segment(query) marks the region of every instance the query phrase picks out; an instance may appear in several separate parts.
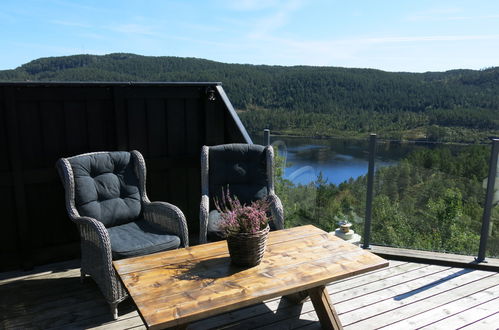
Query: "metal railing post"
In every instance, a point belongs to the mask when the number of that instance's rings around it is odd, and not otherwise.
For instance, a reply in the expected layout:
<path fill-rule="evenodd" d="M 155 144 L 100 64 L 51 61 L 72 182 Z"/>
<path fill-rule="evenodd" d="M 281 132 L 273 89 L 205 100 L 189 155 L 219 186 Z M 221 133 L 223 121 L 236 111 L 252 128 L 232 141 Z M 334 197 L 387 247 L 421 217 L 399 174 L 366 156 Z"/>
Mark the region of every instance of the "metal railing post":
<path fill-rule="evenodd" d="M 497 174 L 497 170 L 499 150 L 499 139 L 492 139 L 492 148 L 491 155 L 489 163 L 489 169 L 487 185 L 486 193 L 486 197 L 483 214 L 480 241 L 478 256 L 476 259 L 477 262 L 483 262 L 485 258 L 490 226 L 490 219 L 493 199 L 495 187 L 495 179 Z"/>
<path fill-rule="evenodd" d="M 268 129 L 264 129 L 263 144 L 265 146 L 271 145 L 270 144 L 270 130 Z"/>
<path fill-rule="evenodd" d="M 373 192 L 374 176 L 376 141 L 376 134 L 371 133 L 369 143 L 369 158 L 367 180 L 366 207 L 365 214 L 364 230 L 363 239 L 363 243 L 362 247 L 369 250 L 370 246 L 371 223 Z"/>

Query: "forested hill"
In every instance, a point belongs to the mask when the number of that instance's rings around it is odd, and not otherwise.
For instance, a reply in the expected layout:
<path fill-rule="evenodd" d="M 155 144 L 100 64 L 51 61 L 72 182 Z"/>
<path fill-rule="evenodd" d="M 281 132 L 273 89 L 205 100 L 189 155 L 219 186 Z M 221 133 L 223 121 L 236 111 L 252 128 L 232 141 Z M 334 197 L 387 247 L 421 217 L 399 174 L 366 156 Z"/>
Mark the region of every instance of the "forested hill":
<path fill-rule="evenodd" d="M 237 110 L 246 110 L 240 114 L 247 128 L 254 131 L 268 127 L 279 132 L 312 135 L 357 135 L 372 131 L 391 138 L 425 138 L 433 140 L 470 142 L 485 140 L 487 136 L 499 134 L 499 67 L 482 70 L 456 70 L 444 72 L 414 73 L 396 73 L 370 69 L 354 69 L 334 67 L 280 66 L 229 64 L 194 58 L 164 57 L 150 57 L 120 53 L 102 56 L 88 55 L 42 58 L 23 65 L 13 70 L 0 71 L 0 81 L 220 81 Z"/>

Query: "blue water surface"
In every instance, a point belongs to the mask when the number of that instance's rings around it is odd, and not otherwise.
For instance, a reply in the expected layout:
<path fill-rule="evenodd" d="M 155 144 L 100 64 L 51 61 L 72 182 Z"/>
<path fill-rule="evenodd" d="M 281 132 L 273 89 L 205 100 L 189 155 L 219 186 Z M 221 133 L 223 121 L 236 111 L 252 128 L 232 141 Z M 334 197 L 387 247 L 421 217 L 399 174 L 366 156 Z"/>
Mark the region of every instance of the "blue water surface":
<path fill-rule="evenodd" d="M 319 139 L 284 137 L 273 137 L 271 140 L 272 145 L 277 148 L 279 153 L 285 160 L 285 166 L 284 177 L 295 184 L 300 184 L 305 185 L 316 181 L 320 173 L 322 173 L 323 178 L 328 183 L 333 183 L 337 185 L 352 178 L 354 179 L 367 174 L 368 168 L 368 148 L 367 141 L 334 139 Z M 383 148 L 376 158 L 376 168 L 393 165 L 397 163 L 401 157 L 400 149 L 395 152 L 390 152 L 390 148 Z"/>

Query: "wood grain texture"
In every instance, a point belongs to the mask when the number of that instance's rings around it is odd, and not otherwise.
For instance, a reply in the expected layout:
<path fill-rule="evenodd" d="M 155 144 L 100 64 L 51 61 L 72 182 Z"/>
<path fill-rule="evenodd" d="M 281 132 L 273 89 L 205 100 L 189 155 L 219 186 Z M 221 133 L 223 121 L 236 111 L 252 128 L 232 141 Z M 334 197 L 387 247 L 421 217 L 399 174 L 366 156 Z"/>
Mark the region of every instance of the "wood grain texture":
<path fill-rule="evenodd" d="M 122 275 L 138 271 L 142 271 L 148 269 L 156 268 L 158 264 L 179 263 L 191 261 L 204 258 L 224 255 L 228 255 L 227 247 L 224 242 L 215 242 L 173 251 L 168 251 L 171 253 L 158 253 L 114 262 L 114 266 Z M 267 252 L 275 244 L 301 238 L 312 237 L 325 234 L 322 230 L 312 226 L 306 226 L 302 232 L 291 230 L 283 230 L 272 232 L 268 239 Z"/>
<path fill-rule="evenodd" d="M 307 290 L 315 310 L 320 321 L 323 329 L 339 330 L 343 329 L 337 313 L 329 297 L 329 295 L 324 285 Z"/>
<path fill-rule="evenodd" d="M 386 329 L 396 329 L 400 328 L 401 324 L 407 324 L 414 328 L 418 328 L 461 313 L 464 311 L 479 308 L 483 303 L 495 298 L 493 293 L 499 291 L 499 273 L 494 276 L 485 277 L 478 281 L 459 286 L 458 288 L 443 290 L 432 296 L 420 300 L 405 307 L 404 315 L 404 319 L 394 317 L 390 315 L 395 313 L 385 313 L 391 317 L 383 319 L 383 323 L 387 324 Z M 497 310 L 499 314 L 499 306 Z"/>
<path fill-rule="evenodd" d="M 388 262 L 373 254 L 312 226 L 303 226 L 290 229 L 272 232 L 269 237 L 268 247 L 260 265 L 250 268 L 242 268 L 231 265 L 225 241 L 218 242 L 136 258 L 115 261 L 114 266 L 132 297 L 147 326 L 153 328 L 176 326 L 267 300 L 276 297 L 324 286 L 330 282 L 388 266 Z M 322 304 L 327 302 L 323 296 L 317 303 Z M 330 306 L 323 309 L 330 310 Z"/>
<path fill-rule="evenodd" d="M 345 329 L 413 329 L 425 326 L 429 328 L 449 328 L 448 324 L 452 324 L 452 328 L 477 329 L 496 329 L 499 322 L 499 305 L 496 300 L 499 295 L 498 273 L 477 271 L 468 272 L 460 276 L 447 276 L 462 270 L 454 267 L 450 272 L 446 267 L 402 262 L 391 260 L 389 267 L 332 282 L 326 288 Z M 0 329 L 39 328 L 60 329 L 146 329 L 144 324 L 130 298 L 119 305 L 119 320 L 113 321 L 108 306 L 97 287 L 89 276 L 82 284 L 79 279 L 79 259 L 68 262 L 44 265 L 27 272 L 19 271 L 0 273 Z M 321 325 L 310 299 L 302 305 L 295 305 L 279 296 L 260 303 L 189 323 L 188 330 L 221 329 L 226 330 L 269 329 L 320 329 Z M 431 278 L 425 284 L 421 281 L 426 275 L 431 276 L 440 274 L 439 278 Z M 372 310 L 378 310 L 379 316 L 370 317 Z M 377 295 L 383 299 L 370 300 Z M 430 290 L 418 290 L 423 287 Z"/>
<path fill-rule="evenodd" d="M 481 285 L 487 285 L 487 278 L 493 275 L 489 272 L 475 273 L 481 271 L 461 272 L 454 269 L 433 274 L 416 279 L 412 279 L 409 283 L 402 283 L 385 289 L 381 292 L 374 292 L 364 295 L 354 296 L 348 301 L 338 303 L 336 307 L 340 315 L 345 314 L 342 318 L 344 326 L 349 326 L 354 329 L 364 329 L 368 327 L 378 327 L 378 325 L 388 325 L 402 320 L 394 329 L 400 328 L 400 324 L 410 324 L 411 328 L 419 328 L 419 326 L 412 327 L 413 321 L 410 317 L 445 306 L 449 301 L 455 299 L 456 295 L 450 292 L 455 291 L 463 295 L 482 289 Z M 431 316 L 425 317 L 416 316 L 416 319 L 424 324 L 431 322 Z M 464 304 L 467 299 L 463 299 L 460 304 Z"/>

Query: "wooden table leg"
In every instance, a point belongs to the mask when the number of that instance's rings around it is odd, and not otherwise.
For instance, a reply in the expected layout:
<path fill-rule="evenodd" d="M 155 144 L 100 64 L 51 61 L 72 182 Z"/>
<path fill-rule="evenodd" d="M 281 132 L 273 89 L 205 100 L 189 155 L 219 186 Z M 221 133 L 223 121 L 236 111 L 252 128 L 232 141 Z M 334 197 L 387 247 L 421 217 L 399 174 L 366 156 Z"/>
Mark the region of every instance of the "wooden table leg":
<path fill-rule="evenodd" d="M 325 287 L 326 286 L 319 286 L 308 290 L 310 297 L 323 329 L 330 329 L 339 330 L 343 329 L 337 313 L 329 297 L 329 295 Z"/>
<path fill-rule="evenodd" d="M 309 297 L 308 291 L 306 290 L 304 291 L 300 291 L 296 293 L 291 294 L 284 296 L 284 298 L 297 305 L 303 304 Z"/>

